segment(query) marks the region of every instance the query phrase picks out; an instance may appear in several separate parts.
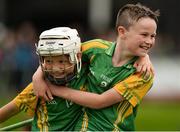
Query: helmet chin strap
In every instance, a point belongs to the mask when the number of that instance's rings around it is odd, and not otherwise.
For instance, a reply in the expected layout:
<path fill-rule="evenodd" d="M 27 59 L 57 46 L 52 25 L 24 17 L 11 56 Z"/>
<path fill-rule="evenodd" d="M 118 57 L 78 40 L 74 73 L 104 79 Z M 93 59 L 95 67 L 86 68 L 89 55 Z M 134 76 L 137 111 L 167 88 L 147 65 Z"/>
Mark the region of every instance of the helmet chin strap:
<path fill-rule="evenodd" d="M 80 57 L 78 61 L 77 53 L 75 56 L 76 63 L 77 62 L 76 66 L 77 68 L 77 72 L 79 73 L 81 69 L 82 63 L 81 59 Z"/>

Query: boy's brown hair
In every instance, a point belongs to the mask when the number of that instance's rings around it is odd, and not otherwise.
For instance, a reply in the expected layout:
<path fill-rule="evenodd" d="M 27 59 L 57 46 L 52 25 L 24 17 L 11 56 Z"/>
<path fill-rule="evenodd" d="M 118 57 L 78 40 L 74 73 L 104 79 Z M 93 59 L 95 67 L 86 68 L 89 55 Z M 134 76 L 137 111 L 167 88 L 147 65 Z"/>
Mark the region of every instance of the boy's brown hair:
<path fill-rule="evenodd" d="M 120 9 L 117 16 L 116 23 L 116 28 L 117 30 L 118 26 L 122 26 L 126 28 L 127 29 L 135 22 L 136 22 L 141 18 L 147 17 L 150 18 L 154 19 L 157 24 L 158 20 L 158 17 L 160 14 L 159 10 L 153 11 L 149 8 L 140 4 L 140 3 L 136 4 L 127 4 Z"/>

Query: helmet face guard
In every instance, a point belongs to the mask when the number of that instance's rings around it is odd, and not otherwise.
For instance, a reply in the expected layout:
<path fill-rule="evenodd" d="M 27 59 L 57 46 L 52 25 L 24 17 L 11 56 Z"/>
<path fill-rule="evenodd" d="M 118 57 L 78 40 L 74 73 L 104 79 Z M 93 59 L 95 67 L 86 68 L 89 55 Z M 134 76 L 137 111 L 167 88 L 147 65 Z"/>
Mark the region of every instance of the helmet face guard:
<path fill-rule="evenodd" d="M 40 61 L 41 66 L 45 76 L 48 80 L 54 84 L 58 85 L 62 85 L 65 84 L 71 80 L 76 76 L 76 74 L 80 72 L 81 68 L 81 59 L 78 59 L 78 58 L 77 54 L 80 53 L 81 43 L 78 33 L 75 29 L 71 29 L 67 27 L 58 27 L 60 28 L 55 28 L 48 30 L 44 31 L 40 36 L 40 39 L 36 48 L 37 54 L 39 55 Z M 52 58 L 54 56 L 63 56 L 67 55 L 69 56 L 69 62 L 73 65 L 71 66 L 75 66 L 74 72 L 70 74 L 67 73 L 65 77 L 61 78 L 59 78 L 55 77 L 50 74 L 54 70 L 58 70 L 56 69 L 47 70 L 43 65 L 44 57 L 48 56 Z M 67 71 L 68 69 L 68 67 L 63 67 L 65 68 L 60 70 Z"/>
<path fill-rule="evenodd" d="M 52 84 L 57 85 L 65 85 L 76 77 L 76 74 L 75 73 L 67 74 L 65 77 L 61 78 L 57 78 L 53 76 L 47 72 L 45 72 L 45 76 L 47 80 L 48 78 L 48 82 L 49 80 Z"/>

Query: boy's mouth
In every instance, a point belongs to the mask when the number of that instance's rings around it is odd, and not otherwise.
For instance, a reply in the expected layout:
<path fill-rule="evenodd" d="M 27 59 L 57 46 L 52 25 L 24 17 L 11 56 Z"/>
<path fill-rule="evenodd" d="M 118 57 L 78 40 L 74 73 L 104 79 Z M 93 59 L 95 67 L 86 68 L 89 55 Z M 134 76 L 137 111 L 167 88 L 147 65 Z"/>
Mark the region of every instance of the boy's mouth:
<path fill-rule="evenodd" d="M 51 75 L 56 78 L 62 78 L 66 76 L 65 72 L 55 72 L 57 73 L 52 73 Z"/>
<path fill-rule="evenodd" d="M 149 50 L 151 47 L 150 46 L 146 46 L 140 45 L 139 47 L 145 50 Z"/>

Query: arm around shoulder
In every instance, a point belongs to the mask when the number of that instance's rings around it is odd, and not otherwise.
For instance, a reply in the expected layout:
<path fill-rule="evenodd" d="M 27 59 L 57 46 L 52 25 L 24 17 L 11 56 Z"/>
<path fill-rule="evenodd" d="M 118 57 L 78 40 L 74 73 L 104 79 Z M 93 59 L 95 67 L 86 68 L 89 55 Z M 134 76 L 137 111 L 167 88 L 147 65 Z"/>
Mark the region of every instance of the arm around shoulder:
<path fill-rule="evenodd" d="M 95 109 L 99 109 L 107 107 L 119 102 L 123 100 L 124 98 L 120 95 L 113 89 L 112 88 L 105 92 L 101 94 L 87 92 L 85 91 L 75 90 L 70 88 L 64 87 L 58 88 L 54 88 L 57 86 L 55 86 L 50 90 L 52 91 L 54 95 L 59 96 L 66 99 L 70 100 L 75 103 L 83 106 Z"/>

